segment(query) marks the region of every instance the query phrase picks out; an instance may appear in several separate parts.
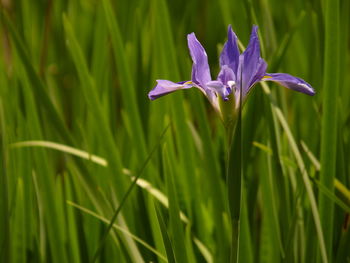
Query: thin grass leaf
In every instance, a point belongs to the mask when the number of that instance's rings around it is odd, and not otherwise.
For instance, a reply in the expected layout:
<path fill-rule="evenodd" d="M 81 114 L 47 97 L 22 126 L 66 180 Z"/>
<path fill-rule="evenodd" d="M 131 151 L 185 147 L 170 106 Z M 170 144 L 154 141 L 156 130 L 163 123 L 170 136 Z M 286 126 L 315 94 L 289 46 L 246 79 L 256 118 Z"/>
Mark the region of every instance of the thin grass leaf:
<path fill-rule="evenodd" d="M 102 4 L 105 16 L 107 26 L 111 36 L 112 46 L 115 62 L 117 66 L 119 74 L 120 83 L 122 90 L 123 101 L 128 102 L 124 105 L 130 119 L 130 122 L 132 126 L 130 137 L 135 140 L 135 145 L 138 145 L 140 149 L 139 154 L 140 159 L 145 157 L 143 156 L 147 156 L 146 145 L 143 131 L 140 118 L 140 114 L 136 97 L 136 92 L 134 80 L 131 74 L 130 66 L 126 57 L 125 53 L 125 49 L 122 37 L 116 17 L 113 13 L 113 8 L 109 0 L 103 0 Z"/>
<path fill-rule="evenodd" d="M 349 251 L 348 249 L 350 245 L 350 238 L 349 223 L 348 218 L 345 218 L 343 227 L 342 228 L 341 235 L 339 243 L 339 247 L 337 251 L 336 259 L 335 263 L 340 263 L 344 262 L 349 261 Z"/>
<path fill-rule="evenodd" d="M 94 155 L 82 150 L 74 148 L 69 146 L 48 141 L 23 141 L 11 144 L 10 147 L 14 148 L 31 147 L 42 147 L 56 150 L 79 157 L 90 161 L 103 166 L 108 166 L 107 162 L 104 158 Z M 128 169 L 123 169 L 123 173 L 130 176 L 132 181 L 136 180 L 136 184 L 140 187 L 144 189 L 150 194 L 158 200 L 164 207 L 169 208 L 169 201 L 167 196 L 145 179 L 140 178 L 136 179 Z M 211 254 L 207 247 L 197 238 L 193 235 L 193 241 L 196 245 L 203 256 L 208 262 L 214 262 Z M 186 224 L 190 223 L 188 217 L 180 210 L 180 219 Z"/>
<path fill-rule="evenodd" d="M 161 228 L 159 223 L 155 206 L 154 199 L 153 197 L 148 197 L 146 201 L 147 201 L 148 215 L 151 226 L 152 235 L 154 243 L 155 248 L 163 255 L 167 255 L 167 253 L 163 239 L 163 236 Z M 157 259 L 160 260 L 162 259 Z"/>
<path fill-rule="evenodd" d="M 283 38 L 280 45 L 279 46 L 275 53 L 272 57 L 272 61 L 269 64 L 269 68 L 270 72 L 275 72 L 278 68 L 279 70 L 281 64 L 285 57 L 287 51 L 293 39 L 294 34 L 296 33 L 304 19 L 306 13 L 303 9 L 295 21 L 295 23 L 288 31 Z"/>
<path fill-rule="evenodd" d="M 54 142 L 46 141 L 24 141 L 20 142 L 15 142 L 10 145 L 11 148 L 36 147 L 42 147 L 57 150 L 69 154 L 88 160 L 92 162 L 100 165 L 105 167 L 109 166 L 107 160 L 101 157 L 94 155 L 82 150 L 65 145 Z M 152 186 L 153 185 L 146 180 L 139 177 L 136 181 L 136 184 L 140 187 L 144 189 L 153 196 L 161 203 L 167 208 L 169 207 L 168 199 L 165 194 L 156 188 Z M 124 168 L 122 170 L 125 175 L 131 176 L 131 180 L 137 179 L 133 176 L 130 170 Z M 185 214 L 180 211 L 180 217 L 183 222 L 187 224 L 189 220 Z"/>
<path fill-rule="evenodd" d="M 122 166 L 121 163 L 121 159 L 116 147 L 115 146 L 115 141 L 112 134 L 107 121 L 106 117 L 103 113 L 102 107 L 94 81 L 91 76 L 85 59 L 83 55 L 82 50 L 78 43 L 72 26 L 68 18 L 63 14 L 63 22 L 67 38 L 67 42 L 70 52 L 72 56 L 81 82 L 84 87 L 82 90 L 83 95 L 96 121 L 96 125 L 100 128 L 100 134 L 105 138 L 101 142 L 108 153 L 108 162 L 112 170 L 120 171 Z M 118 190 L 121 194 L 125 193 L 126 187 L 126 180 L 123 176 L 119 178 Z"/>
<path fill-rule="evenodd" d="M 275 158 L 268 155 L 268 161 L 267 159 L 269 170 L 270 172 L 262 176 L 261 177 L 261 181 L 262 193 L 264 202 L 263 206 L 264 206 L 265 216 L 271 220 L 267 220 L 267 224 L 270 230 L 269 232 L 273 233 L 270 240 L 272 248 L 278 246 L 283 259 L 285 257 L 284 248 L 282 242 L 280 227 L 280 223 L 279 216 L 277 212 L 277 201 L 275 181 L 272 177 L 274 174 L 272 171 L 272 158 Z M 276 260 L 271 260 L 274 261 Z M 275 254 L 276 257 L 276 253 Z"/>
<path fill-rule="evenodd" d="M 176 262 L 188 262 L 189 258 L 188 257 L 188 252 L 184 241 L 185 237 L 182 224 L 179 215 L 180 209 L 179 211 L 179 206 L 177 194 L 175 186 L 172 172 L 174 169 L 167 151 L 165 147 L 163 153 L 164 163 L 164 167 L 169 198 L 169 220 L 171 237 L 172 243 L 174 247 L 174 253 Z"/>
<path fill-rule="evenodd" d="M 100 133 L 103 137 L 101 143 L 106 152 L 108 152 L 108 162 L 111 169 L 107 171 L 110 175 L 112 171 L 122 171 L 121 158 L 118 151 L 105 114 L 104 115 L 101 103 L 99 99 L 98 92 L 94 80 L 91 76 L 84 57 L 82 49 L 79 44 L 72 26 L 67 16 L 63 15 L 63 24 L 67 39 L 67 43 L 78 73 L 79 79 L 84 87 L 82 90 L 83 95 L 99 128 Z M 125 237 L 124 243 L 125 242 L 130 255 L 135 261 L 140 262 L 142 261 L 142 257 L 134 241 L 128 237 Z M 118 196 L 120 199 L 126 194 L 127 188 L 127 182 L 125 177 L 119 176 L 117 185 L 115 184 Z M 103 244 L 108 235 L 106 233 L 103 238 Z M 102 248 L 101 242 L 98 246 L 100 251 L 101 246 Z M 111 224 L 107 229 L 108 229 L 107 233 L 111 228 Z"/>
<path fill-rule="evenodd" d="M 160 145 L 164 136 L 167 131 L 169 127 L 169 124 L 164 130 L 159 139 L 158 143 L 154 147 L 140 168 L 137 174 L 127 190 L 125 194 L 121 200 L 118 207 L 115 211 L 109 225 L 108 226 L 104 234 L 94 255 L 92 262 L 96 262 L 96 261 L 99 257 L 102 249 L 110 231 L 122 208 L 134 187 L 135 186 L 138 179 L 142 174 L 153 155 Z"/>
<path fill-rule="evenodd" d="M 72 256 L 71 257 L 73 262 L 79 263 L 83 261 L 83 258 L 80 257 L 79 239 L 77 219 L 75 214 L 72 208 L 70 206 L 65 209 L 64 210 L 67 215 L 67 220 L 68 238 L 70 241 L 70 248 L 69 250 Z M 64 200 L 68 200 L 73 199 L 72 189 L 72 185 L 71 181 L 67 180 L 63 183 L 65 184 L 60 185 L 64 190 L 64 197 L 63 195 Z M 63 175 L 68 178 L 68 175 Z"/>
<path fill-rule="evenodd" d="M 42 147 L 56 150 L 76 156 L 93 162 L 102 166 L 107 167 L 108 165 L 108 161 L 100 157 L 78 149 L 65 145 L 54 142 L 46 141 L 21 141 L 23 142 L 19 142 L 13 143 L 9 146 L 14 148 L 31 147 Z"/>
<path fill-rule="evenodd" d="M 176 261 L 173 246 L 171 243 L 163 218 L 159 209 L 159 208 L 156 207 L 156 211 L 158 220 L 158 223 L 160 227 L 163 239 L 163 240 L 167 255 L 167 260 L 168 258 L 169 263 L 176 263 Z"/>
<path fill-rule="evenodd" d="M 325 3 L 325 49 L 324 76 L 324 84 L 323 88 L 324 92 L 323 103 L 324 106 L 322 122 L 321 153 L 321 162 L 322 168 L 319 181 L 333 193 L 334 186 L 333 182 L 336 174 L 336 162 L 337 110 L 337 101 L 339 81 L 339 58 L 340 54 L 339 47 L 339 0 L 332 1 L 328 0 Z M 329 261 L 332 261 L 333 257 L 332 251 L 334 206 L 332 201 L 329 200 L 323 193 L 319 195 L 319 210 L 325 241 L 326 249 Z"/>
<path fill-rule="evenodd" d="M 288 200 L 288 196 L 285 191 L 288 190 L 287 182 L 285 174 L 287 169 L 282 165 L 285 164 L 281 150 L 281 133 L 277 118 L 268 102 L 265 98 L 265 104 L 266 112 L 265 117 L 268 123 L 270 134 L 269 142 L 271 142 L 271 147 L 275 155 L 268 157 L 268 166 L 269 172 L 262 179 L 262 186 L 265 187 L 265 195 L 267 210 L 271 213 L 271 217 L 273 222 L 270 226 L 271 230 L 274 229 L 271 239 L 271 241 L 277 242 L 279 247 L 281 258 L 285 258 L 284 243 L 283 245 L 281 229 L 287 227 L 289 222 L 288 222 L 290 215 L 289 213 L 290 209 Z M 285 207 L 284 208 L 287 212 L 278 213 L 277 211 L 278 203 L 283 203 Z"/>
<path fill-rule="evenodd" d="M 246 194 L 245 183 L 243 183 L 242 192 L 242 213 L 241 226 L 240 245 L 239 249 L 240 249 L 238 262 L 252 263 L 254 262 L 253 243 L 252 245 L 251 231 L 249 223 L 249 213 L 247 205 Z"/>
<path fill-rule="evenodd" d="M 68 144 L 73 145 L 73 139 L 71 135 L 67 130 L 60 116 L 55 108 L 52 103 L 44 87 L 44 85 L 39 78 L 36 73 L 25 50 L 24 45 L 14 28 L 9 19 L 5 19 L 7 23 L 11 33 L 16 49 L 23 64 L 27 74 L 30 79 L 32 88 L 34 89 L 28 88 L 24 91 L 34 91 L 35 96 L 39 101 L 36 105 L 43 105 L 45 111 L 53 125 L 59 136 L 63 138 Z M 48 212 L 49 217 L 52 216 L 53 218 L 51 226 L 48 230 L 49 234 L 51 233 L 51 228 L 55 233 L 55 237 L 51 240 L 53 240 L 51 247 L 54 251 L 53 250 L 53 254 L 57 260 L 61 262 L 67 260 L 64 259 L 65 253 L 59 250 L 63 248 L 63 245 L 53 245 L 58 241 L 60 241 L 59 236 L 61 235 L 61 231 L 56 231 L 54 228 L 56 218 L 53 212 Z M 50 203 L 48 211 L 54 209 L 54 202 L 48 201 Z M 79 169 L 87 171 L 82 164 L 78 162 Z M 88 174 L 86 172 L 87 176 L 83 180 L 90 180 L 90 185 L 93 185 L 90 179 Z M 35 138 L 40 138 L 39 134 L 37 130 Z M 44 252 L 41 252 L 41 256 L 45 259 L 45 255 Z M 50 198 L 44 197 L 43 200 L 53 200 Z M 35 125 L 31 125 L 31 130 L 34 130 Z M 50 187 L 46 186 L 42 189 L 50 189 Z M 37 159 L 43 160 L 47 159 L 46 157 Z M 45 172 L 45 179 L 49 173 Z M 39 244 L 45 246 L 44 242 Z M 50 194 L 51 193 L 55 192 L 49 190 Z M 32 110 L 28 112 L 36 112 Z M 38 182 L 42 180 L 39 178 Z M 42 241 L 42 238 L 38 239 Z M 43 251 L 41 248 L 39 251 Z"/>
<path fill-rule="evenodd" d="M 163 205 L 168 209 L 169 209 L 169 201 L 167 196 L 147 181 L 141 178 L 140 177 L 137 181 L 138 186 L 144 189 Z M 208 249 L 197 237 L 192 235 L 193 242 L 194 242 L 199 250 L 203 256 L 207 261 L 208 262 L 213 262 L 213 257 L 211 253 Z M 180 210 L 179 214 L 180 216 L 181 221 L 185 223 L 185 224 L 189 224 L 189 220 L 187 216 Z"/>
<path fill-rule="evenodd" d="M 195 262 L 197 261 L 196 258 L 193 247 L 192 238 L 192 226 L 191 224 L 187 224 L 185 228 L 185 244 L 187 251 L 188 261 L 191 262 Z"/>
<path fill-rule="evenodd" d="M 301 146 L 302 144 L 303 149 L 306 153 L 310 160 L 313 164 L 317 172 L 321 170 L 321 165 L 320 163 L 315 156 L 309 149 L 305 143 L 306 142 L 301 141 Z M 334 185 L 335 189 L 339 191 L 348 201 L 350 204 L 350 190 L 336 178 L 334 178 Z"/>
<path fill-rule="evenodd" d="M 183 93 L 179 92 L 174 94 L 169 103 L 170 107 L 169 108 L 175 133 L 176 142 L 175 146 L 179 152 L 178 156 L 179 160 L 178 171 L 179 176 L 175 176 L 175 182 L 180 184 L 182 186 L 178 191 L 179 194 L 184 195 L 189 201 L 185 203 L 187 214 L 191 217 L 193 208 L 190 200 L 196 199 L 198 192 L 192 190 L 190 186 L 195 184 L 195 176 L 184 176 L 187 174 L 195 174 L 194 155 L 195 157 L 194 149 L 195 150 L 193 141 L 190 136 L 191 132 L 187 124 L 189 118 L 185 112 L 184 101 L 185 103 Z M 154 24 L 156 32 L 155 41 L 162 45 L 154 45 L 157 50 L 155 58 L 159 60 L 160 66 L 156 73 L 168 78 L 180 79 L 179 68 L 179 64 L 177 60 L 177 54 L 178 52 L 176 48 L 169 17 L 168 5 L 166 1 L 162 0 L 153 0 L 151 3 L 155 10 L 154 17 Z"/>
<path fill-rule="evenodd" d="M 296 143 L 282 112 L 271 98 L 271 106 L 278 119 L 282 126 L 286 134 L 291 148 L 298 165 L 306 190 L 310 203 L 315 225 L 319 243 L 322 259 L 323 262 L 326 263 L 328 262 L 327 254 L 323 232 L 321 225 L 321 222 L 315 197 L 312 188 L 304 163 Z M 270 91 L 266 83 L 261 83 L 265 93 L 270 97 Z"/>
<path fill-rule="evenodd" d="M 25 233 L 26 235 L 24 220 L 25 220 L 24 211 L 24 205 L 23 180 L 20 176 L 17 183 L 16 194 L 14 205 L 13 212 L 11 216 L 13 224 L 11 231 L 12 237 L 15 239 L 12 241 L 11 254 L 11 259 L 15 262 L 25 262 Z"/>
<path fill-rule="evenodd" d="M 2 233 L 0 240 L 0 261 L 6 262 L 10 262 L 10 248 L 11 244 L 10 239 L 10 229 L 9 200 L 9 195 L 7 173 L 7 158 L 6 139 L 7 139 L 5 127 L 5 120 L 2 97 L 0 97 L 0 169 L 1 173 L 0 178 L 1 195 L 0 200 L 0 233 Z"/>
<path fill-rule="evenodd" d="M 49 223 L 50 227 L 47 230 L 48 239 L 51 245 L 49 246 L 50 252 L 50 260 L 57 262 L 67 261 L 69 256 L 64 248 L 65 238 L 65 227 L 63 217 L 64 217 L 60 210 L 60 201 L 55 198 L 55 196 L 59 192 L 55 187 L 55 182 L 53 174 L 53 169 L 50 169 L 50 162 L 48 157 L 45 153 L 45 149 L 41 149 L 32 153 L 29 159 L 32 164 L 28 169 L 37 169 L 39 191 L 43 191 L 43 206 L 46 212 L 44 217 L 45 225 Z M 39 111 L 35 101 L 35 98 L 32 92 L 32 87 L 33 83 L 31 83 L 28 75 L 29 73 L 25 71 L 26 67 L 23 67 L 20 62 L 16 71 L 21 80 L 20 84 L 24 87 L 22 91 L 25 99 L 24 109 L 27 115 L 26 116 L 27 119 L 25 127 L 27 128 L 25 132 L 27 136 L 35 137 L 39 139 L 43 138 L 43 132 L 42 125 L 40 122 Z M 27 176 L 31 173 L 27 171 L 26 176 L 26 184 L 32 181 Z M 29 200 L 25 199 L 27 208 L 32 206 Z"/>
<path fill-rule="evenodd" d="M 44 263 L 46 260 L 46 249 L 45 249 L 47 242 L 45 235 L 45 231 L 43 203 L 42 200 L 42 196 L 39 190 L 39 188 L 36 174 L 33 170 L 32 175 L 32 177 L 36 199 L 37 207 L 39 231 L 38 239 L 39 245 L 39 257 Z"/>
<path fill-rule="evenodd" d="M 334 186 L 336 190 L 340 192 L 343 197 L 347 199 L 347 200 L 350 205 L 350 190 L 336 178 L 334 180 Z M 313 164 L 314 165 L 316 170 L 319 171 L 321 170 L 321 166 L 318 160 L 317 159 L 309 149 L 306 144 L 302 141 L 301 140 L 301 144 L 304 150 L 307 154 L 310 160 Z M 312 177 L 311 177 L 316 183 L 318 187 L 322 188 L 322 192 L 323 191 L 327 192 L 325 193 L 329 198 L 331 195 L 331 200 L 332 200 L 336 203 L 344 203 L 330 191 L 322 185 L 320 183 L 316 178 Z M 341 205 L 342 209 L 343 208 L 345 206 Z"/>
<path fill-rule="evenodd" d="M 155 254 L 165 262 L 168 262 L 165 256 L 141 239 L 135 235 L 131 233 L 126 229 L 118 225 L 113 223 L 112 227 L 121 232 L 129 236 L 137 242 Z M 111 224 L 111 221 L 110 221 L 104 217 L 88 209 L 69 200 L 65 201 L 71 206 L 76 208 L 87 214 L 92 216 L 109 225 Z"/>
<path fill-rule="evenodd" d="M 35 98 L 39 100 L 38 105 L 43 105 L 48 116 L 54 126 L 62 137 L 70 144 L 72 144 L 73 140 L 66 127 L 61 117 L 54 106 L 46 91 L 42 82 L 38 76 L 34 68 L 26 51 L 25 46 L 22 40 L 19 36 L 15 29 L 13 24 L 5 13 L 2 8 L 1 13 L 1 17 L 4 22 L 7 26 L 11 34 L 12 39 L 17 52 L 22 63 L 27 72 L 27 75 L 31 83 L 31 87 L 33 87 L 33 91 L 35 95 Z"/>

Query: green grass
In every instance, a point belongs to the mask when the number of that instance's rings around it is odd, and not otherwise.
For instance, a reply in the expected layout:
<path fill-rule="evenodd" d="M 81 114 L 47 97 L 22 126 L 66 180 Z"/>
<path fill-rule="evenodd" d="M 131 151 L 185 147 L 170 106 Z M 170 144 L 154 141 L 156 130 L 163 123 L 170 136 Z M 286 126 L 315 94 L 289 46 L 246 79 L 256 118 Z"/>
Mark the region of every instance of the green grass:
<path fill-rule="evenodd" d="M 323 97 L 324 113 L 322 119 L 322 133 L 323 135 L 321 141 L 321 158 L 322 168 L 320 176 L 320 182 L 332 192 L 334 191 L 334 186 L 333 182 L 337 172 L 336 165 L 336 161 L 337 153 L 336 149 L 337 135 L 337 113 L 338 109 L 334 106 L 337 100 L 339 87 L 339 74 L 340 68 L 339 57 L 341 53 L 339 49 L 333 47 L 338 47 L 340 38 L 339 33 L 339 1 L 326 1 L 325 22 L 325 44 L 324 85 L 324 99 Z M 323 220 L 322 223 L 328 257 L 332 258 L 333 250 L 332 252 L 334 209 L 334 203 L 326 197 L 322 192 L 319 197 L 319 209 Z"/>
<path fill-rule="evenodd" d="M 108 0 L 66 1 L 31 1 L 2 1 L 0 25 L 1 44 L 0 59 L 0 262 L 236 262 L 300 262 L 350 262 L 350 239 L 349 224 L 350 202 L 350 167 L 348 162 L 350 151 L 350 96 L 349 1 L 309 0 L 189 1 L 141 0 L 119 1 Z M 181 91 L 151 102 L 146 94 L 155 86 L 155 79 L 190 80 L 191 66 L 186 37 L 188 33 L 194 32 L 207 51 L 213 78 L 219 70 L 218 55 L 225 41 L 228 23 L 232 25 L 243 46 L 247 45 L 252 24 L 258 24 L 263 56 L 268 63 L 268 72 L 285 72 L 302 78 L 313 85 L 317 94 L 311 97 L 274 85 L 257 85 L 244 106 L 241 119 L 232 139 L 227 139 L 227 130 L 204 96 L 195 89 Z"/>

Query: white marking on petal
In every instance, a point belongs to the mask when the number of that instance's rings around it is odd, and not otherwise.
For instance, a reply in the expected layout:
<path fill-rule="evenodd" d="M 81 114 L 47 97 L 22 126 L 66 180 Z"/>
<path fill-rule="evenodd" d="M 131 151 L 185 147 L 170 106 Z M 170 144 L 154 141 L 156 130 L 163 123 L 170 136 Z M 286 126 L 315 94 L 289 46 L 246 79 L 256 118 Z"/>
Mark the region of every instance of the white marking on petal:
<path fill-rule="evenodd" d="M 313 92 L 314 92 L 312 88 L 311 88 L 307 85 L 303 83 L 297 83 L 298 85 L 303 87 L 307 89 L 308 91 Z"/>
<path fill-rule="evenodd" d="M 232 80 L 231 80 L 227 82 L 228 86 L 232 89 L 236 84 L 236 82 Z"/>

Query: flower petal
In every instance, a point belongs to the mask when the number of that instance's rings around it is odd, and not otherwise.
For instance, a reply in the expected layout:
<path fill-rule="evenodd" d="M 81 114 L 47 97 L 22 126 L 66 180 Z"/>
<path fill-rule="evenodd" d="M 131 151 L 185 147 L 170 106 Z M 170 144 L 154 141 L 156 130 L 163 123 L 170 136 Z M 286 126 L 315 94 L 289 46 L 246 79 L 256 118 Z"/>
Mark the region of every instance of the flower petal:
<path fill-rule="evenodd" d="M 266 65 L 265 61 L 260 57 L 260 45 L 257 32 L 258 26 L 253 26 L 251 34 L 249 43 L 245 51 L 241 54 L 240 59 L 240 63 L 238 71 L 239 76 L 237 77 L 240 79 L 239 83 L 242 87 L 243 97 L 248 93 L 250 88 L 265 75 Z"/>
<path fill-rule="evenodd" d="M 271 74 L 266 74 L 262 80 L 265 81 L 274 81 L 287 88 L 313 96 L 316 93 L 310 84 L 301 79 L 285 73 L 273 73 Z"/>
<path fill-rule="evenodd" d="M 187 36 L 188 40 L 188 45 L 193 62 L 192 71 L 192 81 L 199 85 L 203 87 L 205 87 L 205 83 L 211 81 L 210 69 L 209 68 L 207 55 L 203 47 L 197 39 L 194 33 L 192 33 Z"/>
<path fill-rule="evenodd" d="M 228 30 L 228 39 L 226 43 L 225 43 L 222 51 L 220 55 L 220 65 L 221 67 L 225 65 L 229 66 L 233 71 L 236 75 L 237 71 L 239 62 L 239 56 L 240 54 L 237 43 L 237 37 L 235 33 L 233 31 L 231 25 L 229 25 Z"/>
<path fill-rule="evenodd" d="M 191 81 L 185 82 L 181 82 L 175 83 L 168 80 L 157 80 L 157 84 L 148 94 L 149 99 L 154 100 L 160 97 L 168 94 L 177 90 L 190 88 L 193 86 Z"/>
<path fill-rule="evenodd" d="M 215 81 L 210 81 L 206 83 L 206 86 L 210 88 L 212 88 L 216 90 L 216 89 L 220 89 L 223 85 L 224 86 L 222 82 L 217 80 L 213 80 Z"/>
<path fill-rule="evenodd" d="M 256 68 L 256 72 L 255 72 L 253 77 L 250 81 L 248 90 L 245 91 L 248 93 L 250 89 L 266 75 L 267 63 L 263 60 L 265 59 L 259 58 L 258 63 Z M 245 92 L 244 97 L 246 94 Z"/>
<path fill-rule="evenodd" d="M 225 65 L 223 65 L 218 75 L 218 80 L 220 80 L 223 84 L 228 85 L 228 82 L 231 81 L 236 81 L 236 77 L 234 72 L 229 66 Z"/>
<path fill-rule="evenodd" d="M 220 81 L 216 81 L 218 80 L 214 81 L 208 81 L 210 82 L 206 83 L 206 86 L 214 91 L 222 97 L 224 101 L 228 100 L 228 96 L 229 96 L 231 92 L 231 88 L 225 85 Z"/>

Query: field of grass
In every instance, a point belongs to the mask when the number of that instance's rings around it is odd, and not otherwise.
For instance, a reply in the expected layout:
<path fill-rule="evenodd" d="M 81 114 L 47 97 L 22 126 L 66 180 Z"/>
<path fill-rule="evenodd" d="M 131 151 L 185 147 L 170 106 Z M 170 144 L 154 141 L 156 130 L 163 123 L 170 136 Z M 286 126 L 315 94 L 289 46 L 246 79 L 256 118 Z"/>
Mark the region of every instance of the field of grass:
<path fill-rule="evenodd" d="M 0 20 L 0 262 L 167 262 L 171 263 L 214 262 L 266 263 L 283 262 L 350 262 L 350 4 L 349 0 L 216 0 L 178 0 L 74 0 L 1 0 Z M 312 85 L 316 92 L 314 97 L 283 88 L 270 81 L 255 85 L 236 121 L 234 136 L 228 138 L 225 126 L 206 98 L 198 89 L 182 90 L 150 102 L 147 95 L 159 79 L 181 81 L 191 79 L 191 64 L 186 35 L 194 31 L 208 54 L 212 77 L 220 71 L 218 57 L 227 38 L 227 25 L 232 25 L 243 49 L 248 43 L 252 25 L 258 25 L 262 56 L 268 64 L 267 72 L 284 72 L 300 77 Z"/>

